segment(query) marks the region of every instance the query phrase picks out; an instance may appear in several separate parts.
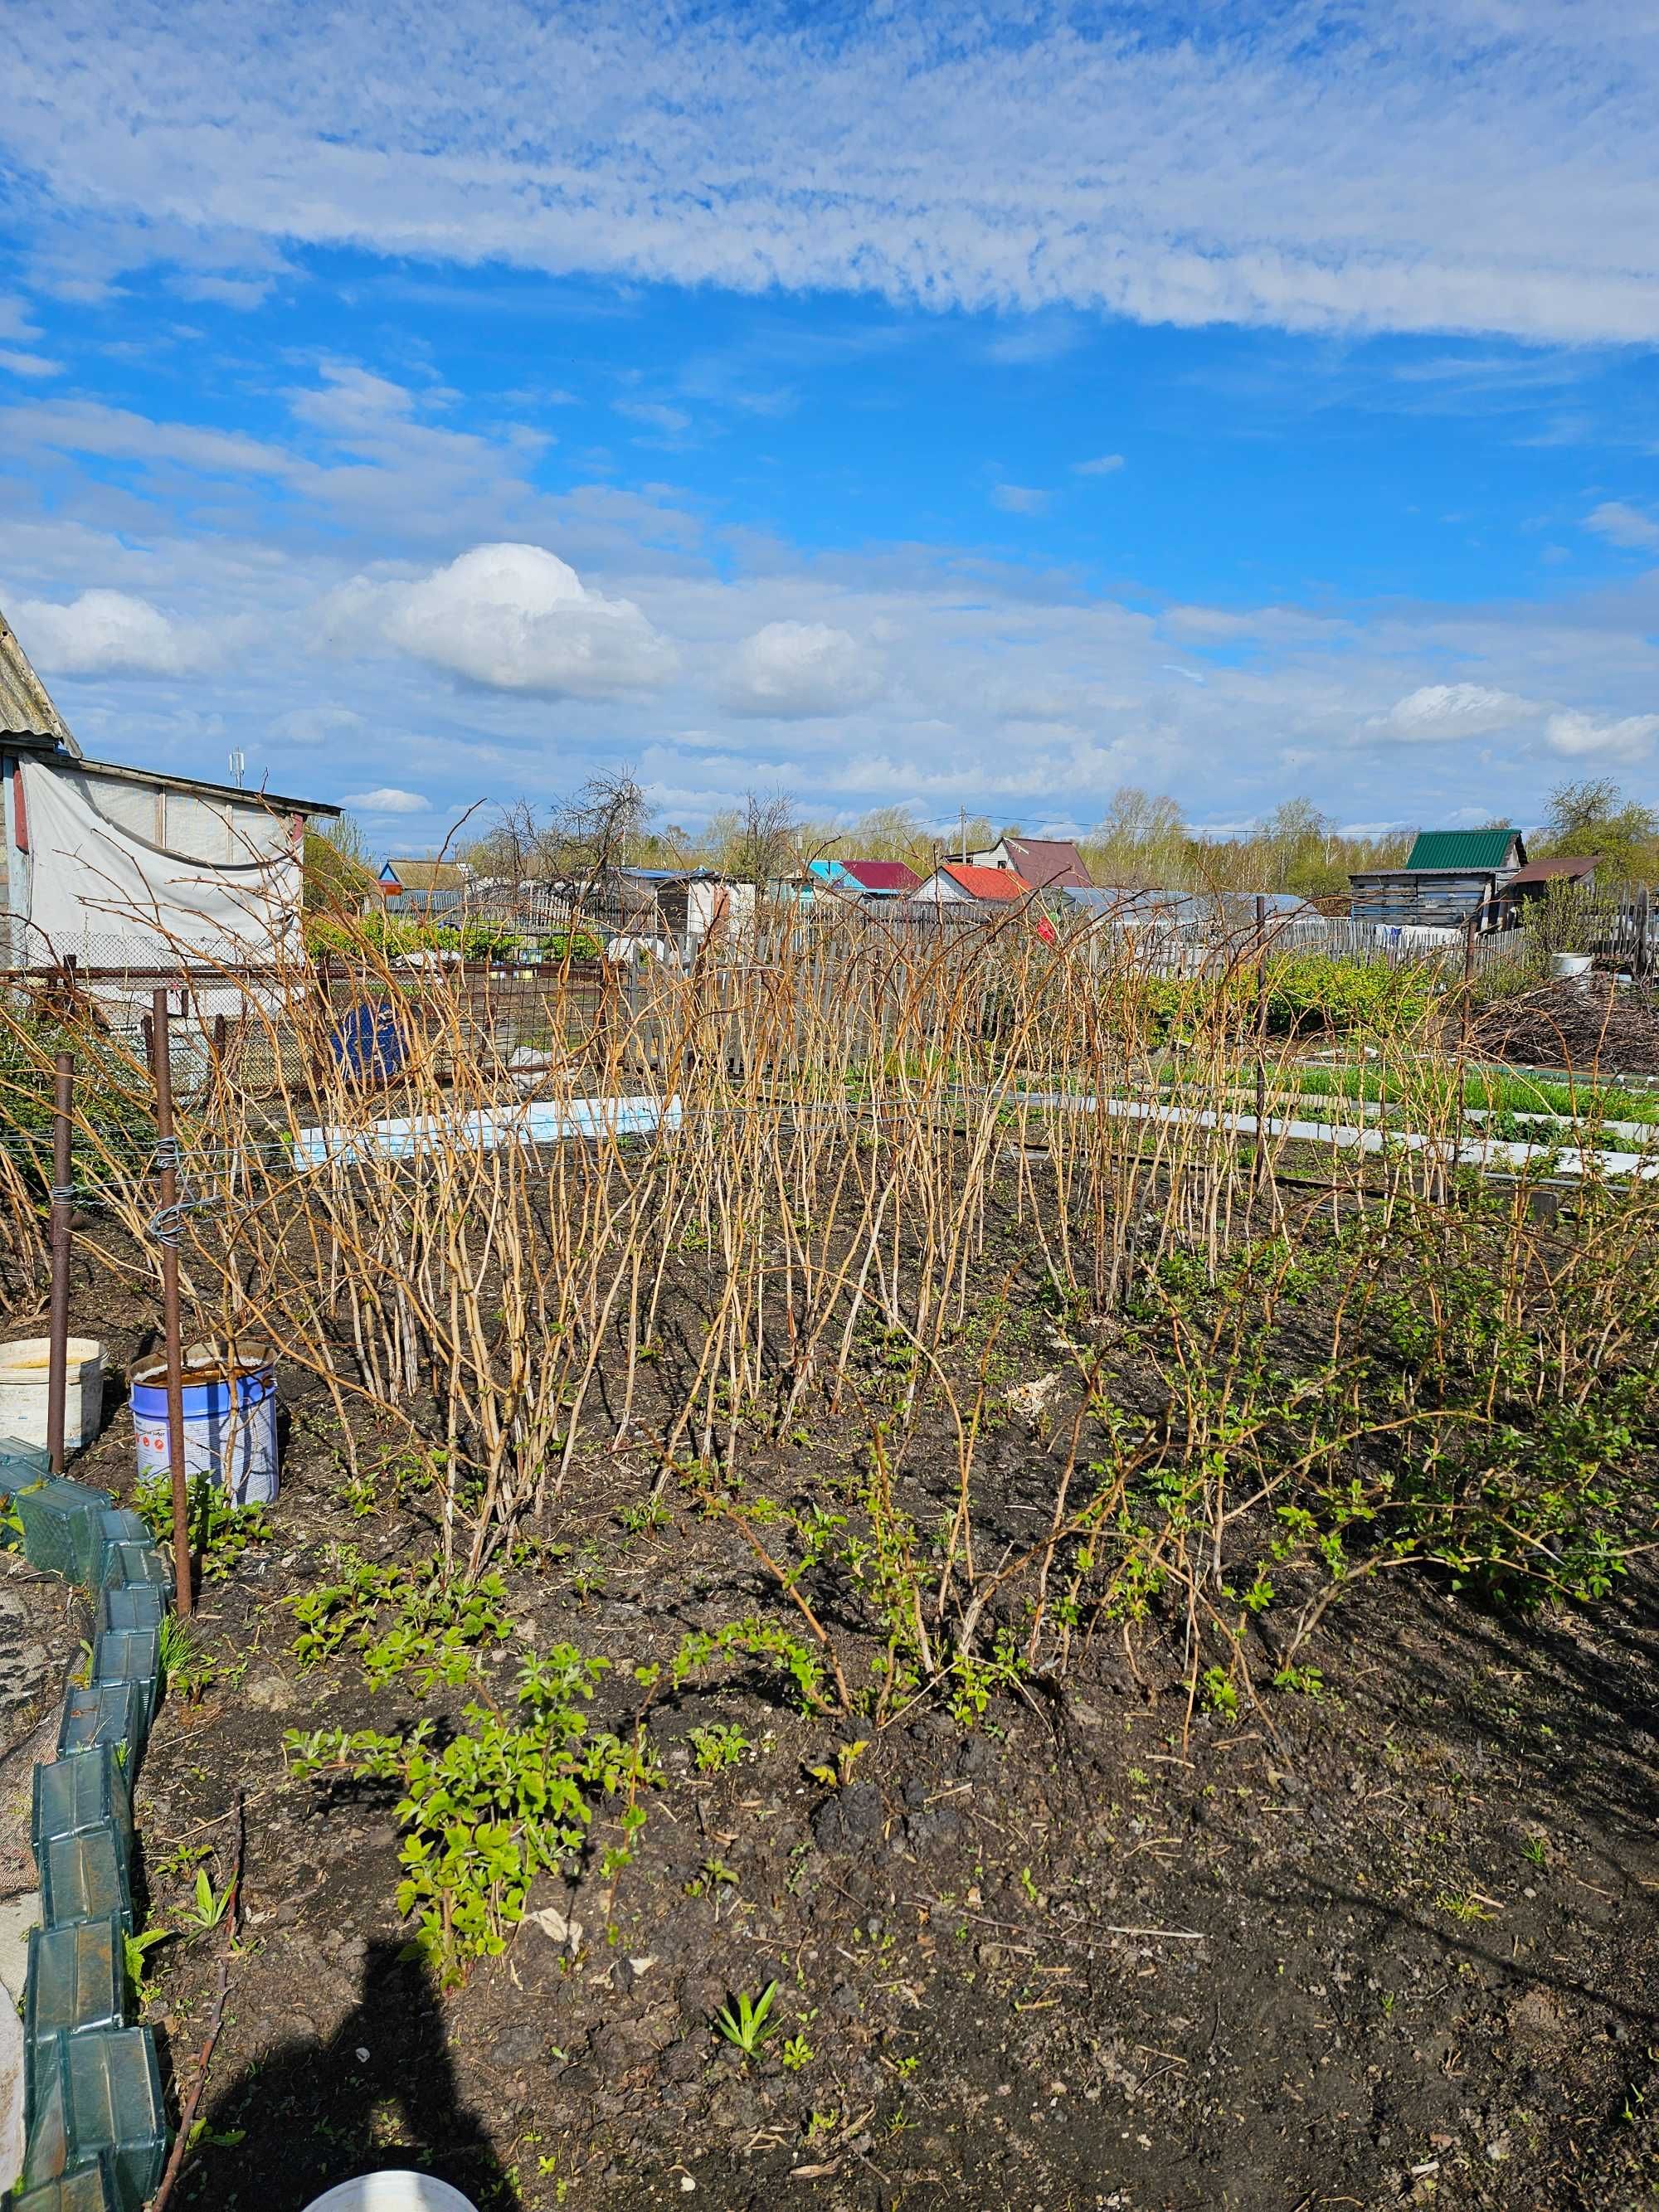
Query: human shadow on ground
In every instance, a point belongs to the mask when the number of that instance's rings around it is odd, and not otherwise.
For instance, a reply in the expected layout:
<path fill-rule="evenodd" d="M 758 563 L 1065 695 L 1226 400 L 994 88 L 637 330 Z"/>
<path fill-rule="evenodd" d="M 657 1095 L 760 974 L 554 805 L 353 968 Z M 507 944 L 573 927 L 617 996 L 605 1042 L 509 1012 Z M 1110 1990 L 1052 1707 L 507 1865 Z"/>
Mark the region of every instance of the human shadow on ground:
<path fill-rule="evenodd" d="M 176 2203 L 233 2212 L 301 2212 L 313 2198 L 340 2182 L 374 2171 L 406 2168 L 433 2173 L 459 2191 L 485 2212 L 517 2203 L 480 2118 L 460 2097 L 439 1996 L 424 1962 L 406 1958 L 399 1942 L 381 1940 L 368 1946 L 356 2003 L 328 2038 L 300 2035 L 266 2051 L 209 2100 L 205 2125 L 179 2182 Z"/>

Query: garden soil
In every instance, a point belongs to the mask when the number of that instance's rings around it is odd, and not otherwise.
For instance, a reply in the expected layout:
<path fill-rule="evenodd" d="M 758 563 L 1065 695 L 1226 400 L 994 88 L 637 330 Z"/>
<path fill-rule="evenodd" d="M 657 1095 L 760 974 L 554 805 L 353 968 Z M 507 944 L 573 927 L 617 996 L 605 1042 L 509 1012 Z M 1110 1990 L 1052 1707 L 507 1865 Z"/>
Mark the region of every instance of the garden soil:
<path fill-rule="evenodd" d="M 1376 1578 L 1322 1632 L 1322 1691 L 1218 1713 L 1192 1709 L 1178 1651 L 1099 1634 L 1064 1687 L 1035 1679 L 970 1727 L 921 1706 L 896 1715 L 828 1785 L 845 1729 L 800 1717 L 766 1680 L 736 1674 L 654 1695 L 647 1720 L 664 1772 L 633 1863 L 616 1880 L 544 1881 L 509 1948 L 447 1992 L 405 1950 L 393 1795 L 287 1778 L 283 1734 L 322 1726 L 392 1728 L 463 1701 L 368 1690 L 354 1660 L 301 1668 L 284 1599 L 325 1577 L 337 1544 L 380 1559 L 431 1552 L 433 1516 L 418 1494 L 354 1518 L 325 1397 L 283 1376 L 291 1431 L 273 1534 L 202 1591 L 202 1640 L 220 1667 L 195 1705 L 173 1693 L 161 1712 L 137 1796 L 150 1919 L 183 1929 L 197 1869 L 221 1887 L 240 1873 L 240 1931 L 183 1932 L 150 1953 L 150 2008 L 175 2096 L 191 2095 L 227 1961 L 223 2018 L 175 2205 L 228 2212 L 296 2212 L 330 2184 L 379 2166 L 429 2167 L 483 2207 L 574 2205 L 586 2212 L 967 2207 L 1007 2212 L 1292 2212 L 1406 2205 L 1582 2212 L 1659 2205 L 1659 1843 L 1655 1789 L 1659 1579 L 1635 1574 L 1597 1611 L 1497 1616 L 1417 1574 Z M 532 1550 L 504 1571 L 518 1635 L 482 1666 L 488 1694 L 505 1697 L 523 1653 L 563 1639 L 611 1661 L 594 1717 L 626 1735 L 642 1701 L 632 1669 L 770 1600 L 750 1553 L 670 1488 L 664 1518 L 630 1532 L 617 1516 L 652 1489 L 652 1466 L 604 1455 L 550 1504 Z M 1053 1490 L 1041 1435 L 1006 1430 L 990 1456 L 1011 1529 Z M 710 2025 L 722 2004 L 777 1983 L 766 2040 L 745 2060 Z M 78 1473 L 131 1493 L 131 1422 L 118 1409 Z M 117 1376 L 153 1341 L 98 1291 Z M 723 1772 L 699 1769 L 690 1733 L 720 1722 L 746 1745 Z"/>

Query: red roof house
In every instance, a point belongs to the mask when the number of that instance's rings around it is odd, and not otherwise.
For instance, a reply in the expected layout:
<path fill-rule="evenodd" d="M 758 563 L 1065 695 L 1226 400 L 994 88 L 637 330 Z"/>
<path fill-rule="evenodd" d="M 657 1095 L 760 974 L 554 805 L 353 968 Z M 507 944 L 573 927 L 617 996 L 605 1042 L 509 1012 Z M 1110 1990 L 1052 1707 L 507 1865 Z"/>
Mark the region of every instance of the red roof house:
<path fill-rule="evenodd" d="M 842 863 L 845 872 L 864 892 L 884 896 L 911 896 L 918 890 L 921 879 L 914 870 L 902 862 L 872 860 L 851 860 Z"/>
<path fill-rule="evenodd" d="M 966 901 L 986 903 L 1014 903 L 1030 895 L 1033 886 L 1012 870 L 945 861 L 912 894 L 915 899 L 949 902 Z"/>

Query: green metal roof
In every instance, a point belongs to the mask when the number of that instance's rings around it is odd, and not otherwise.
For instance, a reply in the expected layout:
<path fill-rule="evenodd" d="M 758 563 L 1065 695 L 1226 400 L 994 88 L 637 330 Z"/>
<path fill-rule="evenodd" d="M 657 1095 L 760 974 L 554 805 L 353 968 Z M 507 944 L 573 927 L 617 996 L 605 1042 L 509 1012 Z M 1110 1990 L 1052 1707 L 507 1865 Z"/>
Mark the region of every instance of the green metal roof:
<path fill-rule="evenodd" d="M 1514 829 L 1504 827 L 1474 830 L 1419 831 L 1404 866 L 1410 871 L 1495 871 L 1504 866 L 1517 833 Z"/>

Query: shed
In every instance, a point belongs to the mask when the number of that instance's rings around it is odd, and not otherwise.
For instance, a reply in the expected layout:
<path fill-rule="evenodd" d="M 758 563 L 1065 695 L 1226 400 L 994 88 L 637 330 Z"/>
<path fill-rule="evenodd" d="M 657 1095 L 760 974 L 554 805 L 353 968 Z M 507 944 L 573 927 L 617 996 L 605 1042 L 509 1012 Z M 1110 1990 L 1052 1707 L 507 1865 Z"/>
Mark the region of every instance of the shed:
<path fill-rule="evenodd" d="M 757 896 L 753 884 L 733 882 L 707 868 L 680 870 L 624 867 L 617 871 L 625 906 L 632 912 L 653 908 L 657 924 L 669 934 L 678 937 L 706 938 L 754 917 Z"/>
<path fill-rule="evenodd" d="M 1482 932 L 1504 927 L 1508 917 L 1498 902 L 1505 887 L 1528 863 L 1521 832 L 1501 825 L 1477 830 L 1419 831 L 1402 868 L 1351 873 L 1352 920 L 1374 925 L 1467 928 L 1472 922 Z"/>
<path fill-rule="evenodd" d="M 334 805 L 85 758 L 14 633 L 0 616 L 0 779 L 3 780 L 3 867 L 0 893 L 11 966 L 43 968 L 73 956 L 84 968 L 174 968 L 182 961 L 234 967 L 266 966 L 298 950 L 303 836 L 307 818 L 338 817 Z"/>
<path fill-rule="evenodd" d="M 1559 882 L 1592 887 L 1600 855 L 1577 856 L 1561 855 L 1532 862 L 1516 871 L 1503 886 L 1499 894 L 1507 915 L 1516 915 L 1528 901 L 1546 896 L 1551 884 Z"/>
<path fill-rule="evenodd" d="M 378 885 L 386 913 L 403 916 L 456 916 L 465 905 L 472 885 L 471 871 L 463 863 L 426 859 L 388 859 L 379 871 Z"/>

